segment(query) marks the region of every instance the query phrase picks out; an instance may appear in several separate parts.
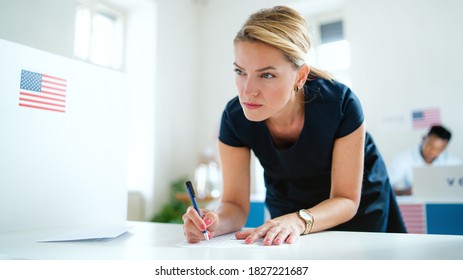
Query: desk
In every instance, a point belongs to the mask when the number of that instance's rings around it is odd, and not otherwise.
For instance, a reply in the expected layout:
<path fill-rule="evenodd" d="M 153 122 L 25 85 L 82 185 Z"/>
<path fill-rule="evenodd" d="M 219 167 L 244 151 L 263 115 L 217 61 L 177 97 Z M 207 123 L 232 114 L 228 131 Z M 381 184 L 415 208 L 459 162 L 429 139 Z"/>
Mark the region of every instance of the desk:
<path fill-rule="evenodd" d="M 254 248 L 250 249 L 236 248 L 187 248 L 174 246 L 184 239 L 182 225 L 141 222 L 128 222 L 128 226 L 135 226 L 128 233 L 109 241 L 87 241 L 44 243 L 36 243 L 37 240 L 62 232 L 50 229 L 0 233 L 0 254 L 3 258 L 59 260 L 124 260 L 128 259 L 141 260 L 171 260 L 202 259 L 235 260 L 252 259 L 261 260 L 270 259 L 339 260 L 348 259 L 361 260 L 378 259 L 383 260 L 430 259 L 434 260 L 445 259 L 454 259 L 463 260 L 463 236 L 451 235 L 399 234 L 352 232 L 341 232 L 329 231 L 302 236 L 296 244 L 292 244 L 287 248 Z"/>

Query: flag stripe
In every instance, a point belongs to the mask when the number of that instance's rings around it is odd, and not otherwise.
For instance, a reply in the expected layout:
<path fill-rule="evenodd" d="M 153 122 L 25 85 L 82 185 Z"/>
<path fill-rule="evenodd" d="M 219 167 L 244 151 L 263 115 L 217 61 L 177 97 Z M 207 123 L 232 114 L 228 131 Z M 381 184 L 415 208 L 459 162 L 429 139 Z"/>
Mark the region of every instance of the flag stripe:
<path fill-rule="evenodd" d="M 49 80 L 51 81 L 49 81 L 44 79 L 42 80 L 44 84 L 45 83 L 55 85 L 60 86 L 65 88 L 66 86 L 66 84 L 61 83 L 54 81 Z"/>
<path fill-rule="evenodd" d="M 44 74 L 42 74 L 42 76 L 48 78 L 58 80 L 65 82 L 67 82 L 67 80 L 62 78 L 56 77 L 50 75 Z"/>
<path fill-rule="evenodd" d="M 54 87 L 42 85 L 42 89 L 46 88 L 44 89 L 55 90 L 61 92 L 66 92 L 66 90 L 64 89 Z"/>
<path fill-rule="evenodd" d="M 426 217 L 426 213 L 424 204 L 404 204 L 400 203 L 399 206 L 402 216 L 404 222 L 406 226 L 408 233 L 423 234 L 427 233 Z"/>
<path fill-rule="evenodd" d="M 57 93 L 46 91 L 42 91 L 42 93 L 47 94 L 58 96 L 62 97 L 66 97 L 66 95 L 64 94 Z"/>
<path fill-rule="evenodd" d="M 57 109 L 44 107 L 40 106 L 37 106 L 25 104 L 19 103 L 19 106 L 27 107 L 31 108 L 47 110 L 51 111 L 62 112 L 64 113 L 66 111 L 64 110 Z"/>
<path fill-rule="evenodd" d="M 64 103 L 65 101 L 64 99 L 60 99 L 48 97 L 32 94 L 24 92 L 20 92 L 21 95 L 25 95 L 27 96 L 39 98 L 51 100 L 62 102 Z"/>
<path fill-rule="evenodd" d="M 65 108 L 64 107 L 66 106 L 62 104 L 58 104 L 47 102 L 41 101 L 25 98 L 19 98 L 19 100 L 23 101 L 39 103 L 42 104 L 56 106 Z"/>

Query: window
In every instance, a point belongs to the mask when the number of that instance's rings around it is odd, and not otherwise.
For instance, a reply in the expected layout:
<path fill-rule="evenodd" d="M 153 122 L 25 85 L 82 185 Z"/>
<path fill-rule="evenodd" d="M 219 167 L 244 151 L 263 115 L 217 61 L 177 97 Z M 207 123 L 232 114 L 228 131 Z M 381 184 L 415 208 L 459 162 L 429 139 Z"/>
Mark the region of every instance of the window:
<path fill-rule="evenodd" d="M 118 69 L 122 69 L 123 53 L 123 31 L 124 19 L 123 14 L 100 3 L 96 3 L 90 7 L 90 5 L 78 4 L 76 11 L 75 34 L 74 53 L 76 57 L 99 65 L 111 68 Z"/>
<path fill-rule="evenodd" d="M 337 79 L 350 86 L 351 82 L 349 71 L 350 67 L 350 53 L 349 42 L 344 38 L 343 27 L 343 23 L 340 19 L 339 21 L 332 22 L 320 25 L 319 33 L 320 40 L 320 44 L 316 49 L 316 65 L 320 68 L 328 71 L 334 74 Z"/>

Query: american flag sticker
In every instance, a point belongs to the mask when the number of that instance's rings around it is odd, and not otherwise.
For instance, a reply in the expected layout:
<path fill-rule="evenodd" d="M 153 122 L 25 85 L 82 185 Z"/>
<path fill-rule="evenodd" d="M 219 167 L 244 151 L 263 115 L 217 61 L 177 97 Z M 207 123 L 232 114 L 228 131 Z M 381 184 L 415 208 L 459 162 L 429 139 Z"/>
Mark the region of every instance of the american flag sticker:
<path fill-rule="evenodd" d="M 441 124 L 441 116 L 440 109 L 438 108 L 426 108 L 428 109 L 414 110 L 412 113 L 412 125 L 414 129 L 427 128 L 431 127 L 433 125 L 437 125 Z"/>
<path fill-rule="evenodd" d="M 20 90 L 19 93 L 19 106 L 64 113 L 65 111 L 67 79 L 65 79 L 49 75 L 23 70 L 21 72 Z"/>
<path fill-rule="evenodd" d="M 426 208 L 424 204 L 420 203 L 400 203 L 399 206 L 403 219 L 407 229 L 407 233 L 422 234 L 426 234 L 427 232 L 426 212 Z"/>

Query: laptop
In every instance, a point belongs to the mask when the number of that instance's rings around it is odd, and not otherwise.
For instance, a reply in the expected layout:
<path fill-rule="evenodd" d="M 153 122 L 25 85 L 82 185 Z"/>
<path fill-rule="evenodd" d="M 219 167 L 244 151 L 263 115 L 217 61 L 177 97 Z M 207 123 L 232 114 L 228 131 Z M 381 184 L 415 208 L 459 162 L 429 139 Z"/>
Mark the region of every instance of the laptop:
<path fill-rule="evenodd" d="M 457 165 L 453 166 L 420 167 L 413 168 L 413 190 L 414 196 L 417 200 L 426 202 L 451 203 L 463 203 L 463 165 Z"/>

